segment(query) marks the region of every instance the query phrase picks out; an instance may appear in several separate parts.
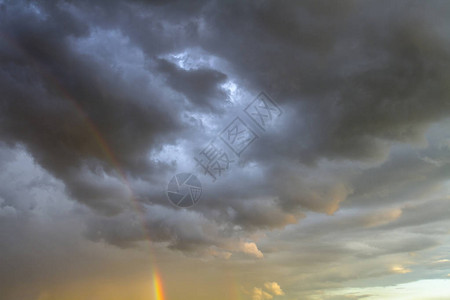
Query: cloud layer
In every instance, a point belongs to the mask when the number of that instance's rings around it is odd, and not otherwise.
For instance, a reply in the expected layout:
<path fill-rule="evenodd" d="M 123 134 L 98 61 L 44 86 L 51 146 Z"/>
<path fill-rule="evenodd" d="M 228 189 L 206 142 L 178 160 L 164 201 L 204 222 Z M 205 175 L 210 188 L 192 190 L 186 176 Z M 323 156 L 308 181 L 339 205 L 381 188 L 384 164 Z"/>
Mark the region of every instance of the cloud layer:
<path fill-rule="evenodd" d="M 0 213 L 2 248 L 9 263 L 0 263 L 4 286 L 10 299 L 35 299 L 31 296 L 15 294 L 18 287 L 13 283 L 25 273 L 36 286 L 29 291 L 40 290 L 35 263 L 39 257 L 51 281 L 58 277 L 52 266 L 68 258 L 58 253 L 74 249 L 79 260 L 98 256 L 98 244 L 134 254 L 148 238 L 166 253 L 234 264 L 241 273 L 240 262 L 262 264 L 283 281 L 258 275 L 258 282 L 246 281 L 247 296 L 262 300 L 285 296 L 283 290 L 290 290 L 292 297 L 304 297 L 358 278 L 376 278 L 395 273 L 412 276 L 414 263 L 403 256 L 445 245 L 448 214 L 448 181 L 450 161 L 449 117 L 450 43 L 448 32 L 450 5 L 444 2 L 395 1 L 294 2 L 282 1 L 167 1 L 82 1 L 0 1 L 0 160 L 3 166 L 0 190 Z M 247 120 L 259 137 L 215 183 L 198 169 L 193 157 L 237 116 L 243 116 L 243 108 L 264 89 L 280 106 L 284 114 L 265 132 Z M 203 183 L 202 201 L 192 209 L 177 209 L 165 197 L 166 184 L 178 172 L 195 172 Z M 56 248 L 35 255 L 26 250 L 43 244 L 53 243 Z M 23 261 L 15 278 L 8 277 L 13 263 Z M 369 259 L 361 269 L 349 262 L 354 259 Z M 76 246 L 61 241 L 61 235 L 73 236 Z M 320 271 L 316 268 L 332 261 L 335 265 Z M 30 238 L 41 235 L 45 242 Z M 293 274 L 301 266 L 305 271 Z"/>

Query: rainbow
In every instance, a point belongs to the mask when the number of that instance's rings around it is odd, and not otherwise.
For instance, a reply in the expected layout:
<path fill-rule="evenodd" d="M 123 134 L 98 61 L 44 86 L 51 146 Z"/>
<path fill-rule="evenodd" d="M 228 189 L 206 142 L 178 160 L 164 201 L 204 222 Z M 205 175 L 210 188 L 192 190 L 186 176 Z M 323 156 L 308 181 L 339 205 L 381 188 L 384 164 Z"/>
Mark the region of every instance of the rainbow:
<path fill-rule="evenodd" d="M 13 38 L 8 37 L 5 33 L 0 32 L 0 37 L 11 46 L 24 54 L 24 55 L 42 76 L 52 84 L 62 96 L 65 99 L 71 103 L 81 118 L 82 118 L 90 133 L 94 138 L 103 153 L 119 175 L 122 182 L 125 185 L 131 196 L 131 201 L 134 209 L 140 217 L 141 221 L 141 225 L 145 234 L 148 244 L 152 272 L 153 294 L 154 295 L 153 300 L 165 300 L 162 276 L 157 266 L 155 257 L 152 250 L 152 242 L 145 220 L 145 212 L 142 205 L 135 196 L 132 188 L 128 181 L 127 177 L 114 152 L 93 121 L 83 109 L 81 105 L 70 94 L 62 85 L 55 76 L 41 68 L 38 64 L 32 57 L 22 50 L 21 46 L 16 43 Z"/>

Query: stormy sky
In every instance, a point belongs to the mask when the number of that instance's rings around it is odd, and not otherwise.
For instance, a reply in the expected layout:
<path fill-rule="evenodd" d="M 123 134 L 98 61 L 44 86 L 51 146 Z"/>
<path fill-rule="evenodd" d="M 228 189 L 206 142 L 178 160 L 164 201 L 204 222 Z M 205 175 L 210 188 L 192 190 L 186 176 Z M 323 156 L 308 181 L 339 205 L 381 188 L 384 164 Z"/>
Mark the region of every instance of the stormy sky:
<path fill-rule="evenodd" d="M 158 0 L 62 1 L 0 0 L 0 298 L 6 300 L 123 300 L 162 300 L 369 299 L 444 299 L 450 292 L 450 3 L 446 1 L 166 1 Z M 256 137 L 214 181 L 195 159 L 213 140 L 223 144 L 222 134 L 238 117 Z M 200 202 L 189 208 L 178 208 L 168 200 L 167 187 L 174 174 L 193 173 L 202 183 Z M 260 94 L 270 98 L 277 112 L 263 128 L 244 111 Z"/>

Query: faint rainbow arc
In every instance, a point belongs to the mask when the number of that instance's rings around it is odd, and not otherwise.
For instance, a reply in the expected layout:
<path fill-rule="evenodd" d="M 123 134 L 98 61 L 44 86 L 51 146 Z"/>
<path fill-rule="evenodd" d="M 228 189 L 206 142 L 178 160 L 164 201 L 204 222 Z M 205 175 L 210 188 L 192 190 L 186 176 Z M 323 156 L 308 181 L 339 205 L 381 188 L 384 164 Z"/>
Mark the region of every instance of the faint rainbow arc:
<path fill-rule="evenodd" d="M 166 300 L 164 292 L 162 277 L 155 260 L 151 245 L 152 242 L 145 221 L 144 211 L 141 205 L 134 195 L 133 190 L 114 152 L 105 139 L 96 125 L 83 109 L 82 107 L 59 82 L 55 76 L 41 68 L 38 63 L 11 38 L 3 32 L 0 32 L 0 37 L 8 44 L 14 48 L 22 52 L 27 59 L 34 65 L 39 73 L 56 87 L 59 92 L 72 104 L 80 116 L 81 116 L 90 132 L 97 142 L 100 148 L 106 157 L 111 163 L 129 192 L 131 196 L 131 200 L 133 207 L 138 214 L 141 220 L 141 225 L 143 229 L 145 236 L 149 243 L 149 248 L 150 260 L 152 267 L 152 276 L 154 300 Z"/>

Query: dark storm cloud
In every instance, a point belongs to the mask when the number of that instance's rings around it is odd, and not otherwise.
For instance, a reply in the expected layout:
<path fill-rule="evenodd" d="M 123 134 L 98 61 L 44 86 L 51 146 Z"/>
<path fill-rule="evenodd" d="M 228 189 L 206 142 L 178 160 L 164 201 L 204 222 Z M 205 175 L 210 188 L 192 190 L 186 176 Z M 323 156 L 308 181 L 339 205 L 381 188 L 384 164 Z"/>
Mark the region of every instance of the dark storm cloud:
<path fill-rule="evenodd" d="M 145 182 L 146 186 L 137 195 L 153 205 L 147 207 L 149 229 L 156 240 L 170 241 L 175 249 L 191 249 L 198 245 L 221 245 L 218 237 L 227 239 L 260 229 L 280 228 L 297 221 L 304 216 L 303 209 L 332 215 L 354 190 L 368 193 L 377 171 L 373 170 L 353 182 L 347 167 L 330 169 L 320 161 L 364 160 L 377 161 L 384 159 L 392 143 L 420 143 L 430 123 L 438 121 L 449 115 L 448 86 L 450 56 L 447 35 L 439 29 L 447 23 L 445 15 L 449 8 L 446 3 L 438 3 L 435 7 L 423 2 L 351 1 L 331 3 L 319 1 L 201 2 L 172 1 L 168 4 L 157 1 L 56 1 L 34 3 L 19 1 L 2 6 L 0 24 L 2 35 L 0 51 L 1 137 L 8 144 L 23 144 L 39 164 L 64 182 L 69 193 L 79 201 L 108 215 L 90 220 L 86 235 L 93 240 L 103 239 L 120 246 L 127 246 L 144 237 L 141 228 L 123 225 L 133 214 L 126 210 L 130 192 L 123 183 L 114 160 L 99 143 L 98 136 L 87 120 L 97 128 L 133 187 Z M 175 158 L 156 161 L 148 158 L 151 151 L 164 151 L 164 145 L 186 143 L 189 150 L 199 141 L 190 135 L 191 126 L 183 117 L 199 118 L 194 112 L 218 118 L 217 126 L 226 125 L 224 119 L 219 119 L 229 95 L 221 85 L 231 79 L 249 94 L 267 90 L 286 111 L 277 129 L 267 131 L 247 153 L 234 173 L 212 188 L 195 215 L 172 209 L 158 193 L 166 183 L 163 179 L 183 163 Z M 184 69 L 168 58 L 172 55 L 192 52 L 194 48 L 221 60 L 223 64 Z M 244 171 L 251 163 L 256 166 L 253 173 Z M 243 231 L 233 235 L 234 224 Z M 89 43 L 98 44 L 97 48 L 87 48 Z M 126 59 L 138 59 L 137 66 Z M 208 226 L 215 228 L 213 233 L 207 231 Z"/>
<path fill-rule="evenodd" d="M 387 149 L 383 141 L 394 141 L 410 142 L 419 138 L 429 123 L 448 116 L 450 107 L 448 99 L 449 59 L 448 42 L 444 33 L 438 30 L 445 22 L 445 13 L 450 8 L 440 1 L 436 7 L 430 7 L 428 3 L 398 1 L 394 4 L 381 1 L 327 3 L 319 1 L 304 1 L 299 3 L 289 2 L 236 2 L 232 5 L 224 4 L 205 13 L 211 32 L 201 41 L 205 48 L 231 61 L 239 77 L 256 89 L 267 89 L 278 100 L 292 109 L 306 108 L 312 131 L 308 148 L 304 149 L 295 146 L 295 159 L 340 158 L 371 158 L 379 156 L 381 151 Z M 293 127 L 282 142 L 290 145 L 297 129 Z M 304 115 L 295 115 L 301 118 L 308 118 Z"/>
<path fill-rule="evenodd" d="M 102 183 L 86 182 L 86 170 L 82 170 L 82 165 L 109 173 L 115 168 L 114 159 L 128 173 L 146 176 L 164 166 L 151 165 L 146 156 L 152 145 L 162 142 L 161 135 L 169 133 L 179 126 L 178 121 L 170 117 L 163 106 L 154 100 L 160 97 L 156 92 L 144 92 L 135 87 L 136 82 L 131 82 L 97 62 L 76 53 L 69 47 L 68 38 L 78 35 L 89 35 L 88 26 L 54 5 L 47 5 L 40 7 L 42 15 L 47 14 L 46 20 L 40 20 L 36 14 L 22 12 L 19 2 L 13 7 L 8 6 L 1 21 L 2 31 L 5 36 L 2 42 L 5 50 L 1 57 L 9 62 L 2 65 L 2 139 L 10 144 L 21 143 L 26 146 L 40 164 L 65 181 L 70 192 L 77 198 L 89 205 L 114 211 L 113 194 L 117 193 L 111 186 L 101 187 Z M 115 157 L 111 157 L 105 147 L 110 147 Z M 104 139 L 107 145 L 102 145 Z"/>
<path fill-rule="evenodd" d="M 232 63 L 237 76 L 252 89 L 266 89 L 281 103 L 287 112 L 283 117 L 287 125 L 262 139 L 261 143 L 249 150 L 248 156 L 263 165 L 268 174 L 266 183 L 275 189 L 280 205 L 290 212 L 298 206 L 332 214 L 354 189 L 345 174 L 339 175 L 330 170 L 314 171 L 317 176 L 309 176 L 308 171 L 295 161 L 310 164 L 322 158 L 378 161 L 385 158 L 392 142 L 420 144 L 430 123 L 449 117 L 450 102 L 447 83 L 449 78 L 449 50 L 447 35 L 439 29 L 442 24 L 446 24 L 444 12 L 450 8 L 442 2 L 433 8 L 422 2 L 398 2 L 389 6 L 387 2 L 340 2 L 333 5 L 308 1 L 295 4 L 291 2 L 236 2 L 205 10 L 204 14 L 209 26 L 208 33 L 200 42 L 204 48 Z M 358 186 L 363 177 L 353 184 Z"/>

